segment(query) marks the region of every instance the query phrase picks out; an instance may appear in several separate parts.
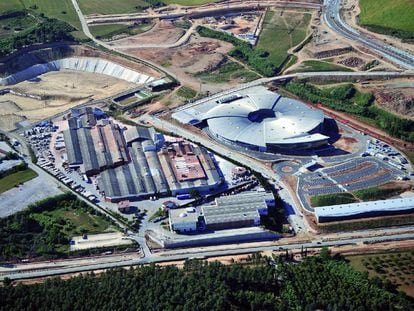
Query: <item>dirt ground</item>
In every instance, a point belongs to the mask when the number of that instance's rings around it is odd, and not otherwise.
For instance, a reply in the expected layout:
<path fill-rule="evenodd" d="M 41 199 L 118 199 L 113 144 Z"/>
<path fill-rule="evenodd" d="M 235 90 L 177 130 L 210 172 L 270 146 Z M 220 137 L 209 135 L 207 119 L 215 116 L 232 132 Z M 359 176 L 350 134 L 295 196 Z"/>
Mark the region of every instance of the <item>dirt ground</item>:
<path fill-rule="evenodd" d="M 154 49 L 126 49 L 127 52 L 142 58 L 150 60 L 165 67 L 170 71 L 176 74 L 184 84 L 196 90 L 200 90 L 200 81 L 193 76 L 195 73 L 205 71 L 217 67 L 223 59 L 225 54 L 231 50 L 232 46 L 231 44 L 217 40 L 208 38 L 203 38 L 197 35 L 193 35 L 187 44 L 176 48 L 162 49 L 163 48 Z M 216 92 L 226 87 L 225 85 L 203 84 L 202 89 L 204 91 Z"/>
<path fill-rule="evenodd" d="M 46 99 L 40 100 L 10 94 L 0 95 L 0 128 L 6 130 L 11 130 L 15 128 L 15 123 L 26 119 L 30 122 L 35 122 L 54 115 L 75 106 L 83 103 L 91 99 L 101 99 L 123 91 L 134 86 L 134 84 L 104 75 L 74 71 L 61 71 L 59 72 L 52 72 L 42 75 L 40 82 L 31 82 L 25 81 L 10 88 L 16 91 L 41 96 Z"/>
<path fill-rule="evenodd" d="M 355 138 L 344 136 L 343 135 L 340 139 L 333 144 L 336 148 L 346 151 L 350 153 L 351 153 L 355 152 L 358 148 L 358 142 Z"/>
<path fill-rule="evenodd" d="M 209 18 L 197 19 L 197 22 L 201 24 L 206 25 L 214 29 L 228 31 L 236 35 L 240 34 L 251 33 L 255 33 L 262 15 L 263 14 L 246 14 L 238 16 L 233 17 L 230 22 L 223 17 L 217 19 L 213 18 Z"/>
<path fill-rule="evenodd" d="M 379 106 L 404 118 L 408 118 L 414 121 L 414 81 L 411 81 L 407 83 L 392 83 L 392 82 L 380 84 L 381 85 L 365 88 L 366 91 L 367 89 L 374 94 L 376 102 Z"/>
<path fill-rule="evenodd" d="M 148 31 L 144 33 L 114 41 L 111 42 L 110 45 L 115 45 L 118 47 L 122 47 L 123 45 L 146 44 L 171 44 L 176 42 L 185 32 L 183 29 L 175 27 L 170 21 L 160 21 L 152 28 Z"/>
<path fill-rule="evenodd" d="M 123 238 L 123 234 L 119 232 L 113 233 L 106 233 L 100 234 L 88 235 L 87 239 L 83 239 L 82 235 L 71 238 L 75 241 L 75 244 L 70 246 L 71 250 L 79 250 L 104 247 L 119 245 L 124 245 L 131 244 L 133 240 Z"/>

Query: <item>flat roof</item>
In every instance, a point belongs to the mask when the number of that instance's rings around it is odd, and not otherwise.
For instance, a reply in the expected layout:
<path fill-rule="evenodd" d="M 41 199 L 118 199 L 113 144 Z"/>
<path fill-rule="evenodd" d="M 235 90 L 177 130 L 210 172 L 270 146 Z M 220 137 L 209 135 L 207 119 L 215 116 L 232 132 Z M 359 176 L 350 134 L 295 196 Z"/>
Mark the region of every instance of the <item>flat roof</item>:
<path fill-rule="evenodd" d="M 404 198 L 384 200 L 365 202 L 346 204 L 328 206 L 315 208 L 315 214 L 318 218 L 321 217 L 340 217 L 349 216 L 368 213 L 381 212 L 387 212 L 409 210 L 414 208 L 414 197 L 407 197 L 409 198 Z"/>
<path fill-rule="evenodd" d="M 250 193 L 226 196 L 216 198 L 214 205 L 206 205 L 202 206 L 202 211 L 206 224 L 219 224 L 238 221 L 249 220 L 253 220 L 260 216 L 259 209 L 263 209 L 267 208 L 266 200 L 274 199 L 273 195 L 265 192 L 266 193 Z"/>
<path fill-rule="evenodd" d="M 197 211 L 193 212 L 189 212 L 184 209 L 171 209 L 173 210 L 169 210 L 169 214 L 170 220 L 172 225 L 181 223 L 196 222 L 198 221 L 199 214 Z"/>

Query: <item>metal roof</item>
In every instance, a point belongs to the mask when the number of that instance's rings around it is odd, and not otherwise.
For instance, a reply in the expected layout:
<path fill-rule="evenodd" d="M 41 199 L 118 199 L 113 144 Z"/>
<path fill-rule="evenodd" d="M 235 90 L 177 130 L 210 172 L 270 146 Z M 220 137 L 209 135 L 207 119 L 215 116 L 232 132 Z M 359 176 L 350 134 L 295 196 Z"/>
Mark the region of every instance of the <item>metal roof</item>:
<path fill-rule="evenodd" d="M 217 104 L 206 113 L 204 114 L 203 119 L 207 121 L 209 128 L 211 132 L 228 140 L 241 143 L 265 147 L 270 144 L 288 144 L 311 142 L 315 142 L 329 138 L 321 134 L 308 134 L 313 130 L 319 126 L 324 120 L 324 115 L 322 111 L 311 108 L 296 100 L 282 97 L 278 94 L 270 91 L 263 87 L 256 87 L 242 97 L 226 103 Z"/>
<path fill-rule="evenodd" d="M 126 132 L 125 133 L 125 138 L 127 143 L 131 143 L 138 140 L 142 141 L 143 140 L 152 140 L 152 136 L 149 128 L 142 127 L 138 126 L 135 126 L 137 127 L 128 128 Z"/>
<path fill-rule="evenodd" d="M 404 198 L 384 200 L 366 202 L 336 205 L 315 208 L 315 214 L 318 218 L 323 217 L 327 217 L 331 218 L 338 217 L 338 218 L 357 215 L 362 214 L 380 212 L 385 212 L 402 211 L 407 210 L 414 209 L 414 197 L 410 197 L 408 198 Z"/>
<path fill-rule="evenodd" d="M 227 223 L 248 220 L 253 220 L 260 217 L 259 210 L 267 208 L 266 200 L 274 199 L 273 195 L 268 193 L 246 193 L 248 194 L 243 194 L 219 197 L 215 201 L 215 205 L 208 205 L 202 206 L 202 210 L 206 225 Z"/>

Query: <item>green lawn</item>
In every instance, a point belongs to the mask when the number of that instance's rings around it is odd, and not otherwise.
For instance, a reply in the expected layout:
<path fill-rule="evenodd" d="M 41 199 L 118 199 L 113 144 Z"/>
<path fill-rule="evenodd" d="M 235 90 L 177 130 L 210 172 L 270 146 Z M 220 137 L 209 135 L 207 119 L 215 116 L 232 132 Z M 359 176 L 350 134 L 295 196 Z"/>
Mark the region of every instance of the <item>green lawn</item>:
<path fill-rule="evenodd" d="M 249 82 L 257 79 L 260 77 L 256 73 L 243 67 L 243 66 L 235 62 L 229 61 L 218 69 L 212 72 L 203 72 L 195 74 L 195 76 L 206 82 L 217 83 L 225 83 L 234 80 L 239 79 L 244 81 L 242 82 Z"/>
<path fill-rule="evenodd" d="M 346 67 L 334 64 L 327 62 L 312 60 L 302 62 L 302 63 L 291 72 L 316 72 L 337 71 L 347 71 L 349 72 L 354 71 L 353 70 Z"/>
<path fill-rule="evenodd" d="M 368 272 L 370 277 L 378 277 L 383 280 L 387 280 L 409 295 L 414 297 L 414 251 L 407 251 L 405 252 L 390 252 L 378 254 L 368 254 L 351 256 L 347 256 L 346 259 L 349 260 L 351 266 L 357 270 L 363 272 Z"/>
<path fill-rule="evenodd" d="M 263 29 L 257 44 L 257 48 L 266 50 L 270 53 L 269 58 L 273 64 L 279 67 L 286 59 L 288 55 L 287 51 L 300 43 L 305 39 L 311 18 L 311 14 L 298 12 L 296 13 L 286 12 L 280 17 L 280 11 L 267 11 L 263 24 Z"/>
<path fill-rule="evenodd" d="M 357 201 L 355 197 L 350 193 L 337 193 L 335 194 L 330 194 L 311 197 L 311 205 L 314 207 L 318 207 L 334 205 L 353 203 Z"/>
<path fill-rule="evenodd" d="M 414 36 L 414 0 L 359 0 L 361 10 L 360 19 L 360 24 L 363 26 L 374 27 L 374 31 L 377 26 L 381 31 L 381 28 L 406 32 L 410 32 Z"/>
<path fill-rule="evenodd" d="M 32 170 L 28 168 L 27 169 L 11 174 L 0 179 L 0 194 L 17 186 L 20 184 L 30 180 L 38 176 L 38 174 Z"/>

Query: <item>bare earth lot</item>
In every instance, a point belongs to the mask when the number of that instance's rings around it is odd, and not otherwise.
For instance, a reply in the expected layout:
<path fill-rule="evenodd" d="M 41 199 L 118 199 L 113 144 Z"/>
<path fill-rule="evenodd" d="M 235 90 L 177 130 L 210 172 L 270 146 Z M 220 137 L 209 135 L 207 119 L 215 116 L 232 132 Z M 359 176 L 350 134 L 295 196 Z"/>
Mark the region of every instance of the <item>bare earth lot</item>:
<path fill-rule="evenodd" d="M 126 51 L 129 53 L 145 59 L 149 59 L 156 63 L 163 65 L 179 76 L 183 83 L 193 88 L 198 90 L 200 86 L 200 82 L 192 75 L 198 72 L 205 71 L 211 68 L 215 68 L 223 59 L 225 54 L 231 50 L 232 46 L 231 44 L 217 40 L 208 38 L 202 38 L 195 34 L 185 45 L 175 48 L 164 49 L 160 48 L 156 49 L 127 49 Z M 222 86 L 212 85 L 208 85 L 204 90 L 208 90 L 213 91 Z"/>
<path fill-rule="evenodd" d="M 144 33 L 114 41 L 111 42 L 110 45 L 121 47 L 125 45 L 136 45 L 157 44 L 171 44 L 176 42 L 185 32 L 183 29 L 177 28 L 169 21 L 161 21 L 148 31 Z"/>
<path fill-rule="evenodd" d="M 42 119 L 49 117 L 92 99 L 101 99 L 123 91 L 134 86 L 134 84 L 104 75 L 73 71 L 62 71 L 58 72 L 51 72 L 40 76 L 41 82 L 30 82 L 26 81 L 15 85 L 12 89 L 20 92 L 43 96 L 45 100 L 40 100 L 8 94 L 0 96 L 0 128 L 6 130 L 11 130 L 15 128 L 15 122 L 21 121 L 25 119 L 31 122 L 35 122 Z"/>

